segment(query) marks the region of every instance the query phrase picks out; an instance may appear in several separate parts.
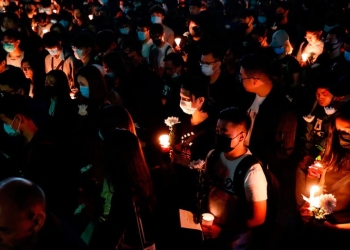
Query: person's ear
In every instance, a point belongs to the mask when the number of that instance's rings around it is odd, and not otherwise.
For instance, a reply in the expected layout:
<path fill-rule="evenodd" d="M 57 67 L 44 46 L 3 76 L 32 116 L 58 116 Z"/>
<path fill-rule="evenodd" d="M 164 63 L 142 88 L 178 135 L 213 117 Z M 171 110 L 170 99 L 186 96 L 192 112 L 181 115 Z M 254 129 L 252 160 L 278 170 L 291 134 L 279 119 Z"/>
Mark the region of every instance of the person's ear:
<path fill-rule="evenodd" d="M 34 216 L 33 221 L 33 226 L 32 228 L 34 232 L 36 232 L 40 231 L 40 230 L 44 225 L 46 219 L 46 215 L 44 211 L 42 211 L 38 213 Z"/>

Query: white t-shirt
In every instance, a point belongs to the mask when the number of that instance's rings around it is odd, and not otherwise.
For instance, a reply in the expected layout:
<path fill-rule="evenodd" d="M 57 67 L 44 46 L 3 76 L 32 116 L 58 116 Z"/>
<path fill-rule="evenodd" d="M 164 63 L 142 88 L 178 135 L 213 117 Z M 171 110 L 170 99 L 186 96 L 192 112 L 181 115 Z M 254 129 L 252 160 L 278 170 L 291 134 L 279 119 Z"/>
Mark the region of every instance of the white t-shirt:
<path fill-rule="evenodd" d="M 244 143 L 245 146 L 249 146 L 250 142 L 250 140 L 253 128 L 254 128 L 254 124 L 256 115 L 258 114 L 260 105 L 262 104 L 266 97 L 261 97 L 256 94 L 254 101 L 251 106 L 248 110 L 249 116 L 250 114 L 251 121 L 251 125 L 246 137 Z"/>
<path fill-rule="evenodd" d="M 24 53 L 23 50 L 20 56 L 16 58 L 12 58 L 10 57 L 10 53 L 7 53 L 6 60 L 7 65 L 12 65 L 12 66 L 21 68 L 21 64 L 22 60 L 24 57 Z"/>
<path fill-rule="evenodd" d="M 149 56 L 150 48 L 153 44 L 153 43 L 152 39 L 149 39 L 146 43 L 142 44 L 142 54 L 143 58 L 147 60 L 148 63 L 149 61 Z"/>
<path fill-rule="evenodd" d="M 218 161 L 215 165 L 214 174 L 221 182 L 221 187 L 211 187 L 209 198 L 209 210 L 215 217 L 215 223 L 224 226 L 234 222 L 241 216 L 236 212 L 237 206 L 237 197 L 233 195 L 233 191 L 232 190 L 235 171 L 238 165 L 247 155 L 251 155 L 251 153 L 248 149 L 247 152 L 239 158 L 234 160 L 229 160 L 221 153 Z M 246 199 L 249 202 L 257 202 L 267 200 L 267 180 L 260 164 L 255 164 L 249 168 L 244 178 L 244 187 Z M 251 232 L 249 231 L 239 235 L 238 239 L 232 242 L 233 249 L 246 249 L 249 243 Z"/>
<path fill-rule="evenodd" d="M 175 52 L 172 47 L 170 44 L 166 42 L 165 43 L 161 48 L 158 48 L 159 52 L 158 57 L 158 61 L 157 59 L 158 63 L 159 67 L 160 67 L 164 68 L 164 64 L 163 59 L 164 61 L 165 56 L 171 53 Z M 168 46 L 170 46 L 171 48 L 170 47 L 167 51 Z"/>

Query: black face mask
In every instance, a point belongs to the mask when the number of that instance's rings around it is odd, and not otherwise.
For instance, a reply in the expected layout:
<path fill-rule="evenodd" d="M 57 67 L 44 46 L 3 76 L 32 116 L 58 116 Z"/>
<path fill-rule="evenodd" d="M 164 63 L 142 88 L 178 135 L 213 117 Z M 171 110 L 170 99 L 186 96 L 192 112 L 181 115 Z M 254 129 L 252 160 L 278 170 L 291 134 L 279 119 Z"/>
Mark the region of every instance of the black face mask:
<path fill-rule="evenodd" d="M 154 39 L 153 42 L 156 46 L 160 46 L 162 41 L 159 39 Z"/>
<path fill-rule="evenodd" d="M 275 18 L 276 22 L 279 22 L 283 20 L 284 18 L 284 13 L 277 13 L 276 15 L 275 13 Z"/>
<path fill-rule="evenodd" d="M 231 141 L 241 134 L 242 134 L 242 132 L 233 138 L 228 137 L 225 135 L 220 134 L 216 134 L 216 149 L 222 152 L 226 153 L 230 152 L 235 149 L 239 142 L 237 144 L 235 147 L 231 147 Z"/>
<path fill-rule="evenodd" d="M 341 131 L 339 133 L 339 142 L 342 147 L 346 149 L 350 149 L 350 134 L 349 134 L 345 132 Z"/>
<path fill-rule="evenodd" d="M 333 47 L 339 43 L 337 43 L 325 42 L 324 45 L 325 50 L 328 52 L 333 52 L 336 48 Z"/>
<path fill-rule="evenodd" d="M 191 29 L 193 30 L 193 34 L 190 34 L 194 37 L 200 37 L 202 32 L 199 26 L 195 26 Z"/>

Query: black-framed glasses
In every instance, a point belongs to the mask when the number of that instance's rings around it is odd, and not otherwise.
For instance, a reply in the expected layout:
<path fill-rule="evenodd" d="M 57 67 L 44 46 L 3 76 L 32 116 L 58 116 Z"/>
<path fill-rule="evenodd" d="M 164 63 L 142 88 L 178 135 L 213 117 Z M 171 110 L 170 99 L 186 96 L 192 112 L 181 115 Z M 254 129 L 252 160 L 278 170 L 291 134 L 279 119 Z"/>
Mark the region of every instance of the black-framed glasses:
<path fill-rule="evenodd" d="M 238 79 L 241 83 L 242 82 L 245 80 L 250 79 L 259 80 L 259 78 L 253 77 L 249 77 L 243 78 L 241 74 L 240 76 L 239 74 Z"/>

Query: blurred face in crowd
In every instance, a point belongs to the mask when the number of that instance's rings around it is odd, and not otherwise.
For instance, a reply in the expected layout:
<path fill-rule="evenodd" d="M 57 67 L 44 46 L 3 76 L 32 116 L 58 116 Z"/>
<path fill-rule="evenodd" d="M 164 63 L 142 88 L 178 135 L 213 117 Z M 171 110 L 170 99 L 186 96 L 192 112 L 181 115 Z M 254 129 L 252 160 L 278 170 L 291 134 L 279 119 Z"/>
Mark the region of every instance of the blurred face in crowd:
<path fill-rule="evenodd" d="M 257 88 L 261 85 L 261 80 L 260 82 L 259 78 L 249 75 L 246 73 L 243 67 L 241 67 L 240 70 L 240 80 L 243 85 L 243 86 L 247 92 L 255 93 Z"/>
<path fill-rule="evenodd" d="M 166 61 L 164 61 L 164 70 L 165 70 L 167 75 L 170 76 L 174 76 L 175 78 L 175 74 L 176 74 L 180 71 L 181 67 L 175 67 L 172 61 L 170 60 Z"/>
<path fill-rule="evenodd" d="M 17 24 L 11 19 L 7 17 L 6 16 L 3 20 L 3 28 L 7 30 L 8 29 L 15 29 L 17 28 Z"/>
<path fill-rule="evenodd" d="M 11 202 L 5 202 L 3 198 L 0 204 L 0 249 L 8 250 L 25 249 L 32 249 L 37 233 L 42 227 L 44 223 L 45 219 L 45 215 L 42 210 L 40 213 L 34 212 L 30 214 L 26 211 L 19 211 L 17 207 Z M 2 113 L 0 115 L 2 118 Z"/>
<path fill-rule="evenodd" d="M 20 40 L 17 40 L 17 41 L 13 38 L 6 36 L 5 35 L 2 41 L 3 47 L 7 53 L 8 51 L 9 53 L 13 51 L 17 48 L 18 48 L 19 44 L 20 44 Z"/>
<path fill-rule="evenodd" d="M 307 31 L 305 37 L 309 44 L 316 44 L 319 40 L 320 42 L 320 39 L 322 31 L 318 32 L 315 32 Z"/>
<path fill-rule="evenodd" d="M 316 92 L 316 97 L 318 102 L 320 106 L 326 107 L 330 105 L 333 99 L 333 96 L 327 89 L 323 88 L 318 88 Z"/>
<path fill-rule="evenodd" d="M 33 71 L 29 63 L 27 62 L 23 62 L 21 66 L 23 72 L 26 78 L 31 79 L 33 79 Z"/>
<path fill-rule="evenodd" d="M 200 10 L 201 9 L 197 6 L 189 6 L 189 11 L 191 15 L 195 15 L 199 14 Z"/>
<path fill-rule="evenodd" d="M 82 25 L 83 21 L 83 16 L 80 10 L 81 9 L 74 9 L 73 18 L 74 16 L 73 22 L 79 26 Z"/>

